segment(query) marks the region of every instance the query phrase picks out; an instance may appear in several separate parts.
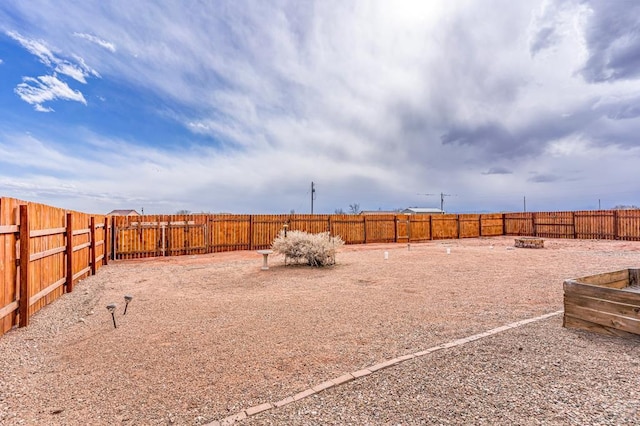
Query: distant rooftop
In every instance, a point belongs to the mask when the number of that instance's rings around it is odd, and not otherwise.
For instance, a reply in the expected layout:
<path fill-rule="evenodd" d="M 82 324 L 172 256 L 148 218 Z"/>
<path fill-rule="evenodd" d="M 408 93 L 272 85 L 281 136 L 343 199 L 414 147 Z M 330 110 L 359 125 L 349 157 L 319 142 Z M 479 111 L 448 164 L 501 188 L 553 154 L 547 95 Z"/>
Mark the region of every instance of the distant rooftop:
<path fill-rule="evenodd" d="M 407 214 L 441 214 L 445 213 L 444 211 L 438 208 L 433 208 L 415 207 L 411 207 L 406 209 L 405 209 L 401 212 Z"/>
<path fill-rule="evenodd" d="M 107 215 L 118 216 L 138 216 L 140 215 L 137 211 L 132 209 L 127 209 L 129 210 L 112 210 L 111 212 L 107 213 Z"/>

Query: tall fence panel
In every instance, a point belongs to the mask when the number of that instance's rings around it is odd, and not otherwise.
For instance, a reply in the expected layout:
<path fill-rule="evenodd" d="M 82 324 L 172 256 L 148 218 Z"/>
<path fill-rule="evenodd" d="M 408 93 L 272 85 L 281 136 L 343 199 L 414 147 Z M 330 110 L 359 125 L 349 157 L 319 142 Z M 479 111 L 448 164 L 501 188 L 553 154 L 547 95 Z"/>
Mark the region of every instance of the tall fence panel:
<path fill-rule="evenodd" d="M 73 284 L 96 271 L 109 260 L 103 255 L 108 247 L 108 238 L 109 228 L 104 216 L 97 215 L 93 216 L 78 212 L 70 212 L 60 208 L 3 197 L 0 201 L 0 277 L 2 281 L 0 288 L 0 335 L 17 325 L 26 326 L 29 322 L 29 317 L 67 292 L 73 291 Z"/>
<path fill-rule="evenodd" d="M 504 219 L 503 214 L 497 213 L 499 214 L 480 214 L 480 236 L 500 236 L 504 234 Z"/>
<path fill-rule="evenodd" d="M 575 232 L 574 216 L 573 212 L 538 212 L 532 213 L 533 227 L 534 236 L 552 238 L 574 238 Z"/>
<path fill-rule="evenodd" d="M 427 241 L 432 240 L 432 215 L 407 215 L 410 225 L 409 242 L 423 242 Z"/>
<path fill-rule="evenodd" d="M 160 227 L 156 227 L 156 233 L 160 233 L 158 246 L 164 246 L 164 252 L 166 256 L 173 256 L 197 254 L 203 254 L 208 252 L 207 236 L 207 226 L 206 215 L 198 214 L 193 215 L 173 215 L 165 216 L 166 220 L 160 222 Z"/>
<path fill-rule="evenodd" d="M 330 215 L 301 215 L 298 214 L 294 215 L 290 215 L 287 220 L 288 230 L 297 230 L 315 234 L 325 232 L 330 232 Z"/>
<path fill-rule="evenodd" d="M 528 236 L 534 236 L 533 217 L 532 213 L 521 212 L 523 213 L 506 213 L 504 216 L 504 223 L 505 235 Z"/>
<path fill-rule="evenodd" d="M 396 215 L 363 215 L 364 224 L 364 228 L 366 243 L 387 243 L 396 241 Z"/>
<path fill-rule="evenodd" d="M 251 215 L 252 243 L 250 249 L 268 249 L 273 241 L 284 228 L 284 226 L 289 218 L 287 215 Z"/>
<path fill-rule="evenodd" d="M 28 261 L 28 296 L 29 300 L 28 315 L 30 316 L 63 294 L 66 277 L 66 224 L 67 214 L 65 210 L 41 204 L 30 203 L 27 205 L 28 211 L 29 246 L 29 259 L 20 259 L 20 262 Z M 72 255 L 77 259 L 77 252 Z"/>
<path fill-rule="evenodd" d="M 458 217 L 458 228 L 459 226 L 458 238 L 476 238 L 480 236 L 481 224 L 481 216 L 478 214 L 459 214 Z"/>
<path fill-rule="evenodd" d="M 459 226 L 458 215 L 452 214 L 431 215 L 432 225 L 432 239 L 454 239 L 458 238 L 459 232 Z"/>
<path fill-rule="evenodd" d="M 162 216 L 154 215 L 147 215 L 145 216 L 117 216 L 113 217 L 113 225 L 115 236 L 115 247 L 116 259 L 132 259 L 137 258 L 152 257 L 164 254 L 162 244 L 161 228 L 166 221 L 162 219 Z"/>
<path fill-rule="evenodd" d="M 213 252 L 219 252 L 241 250 L 249 250 L 251 242 L 251 224 L 250 215 L 233 215 L 225 214 L 223 215 L 214 215 L 210 218 L 209 225 L 211 229 L 210 236 L 210 244 Z"/>
<path fill-rule="evenodd" d="M 330 223 L 331 228 L 330 231 L 331 235 L 336 236 L 340 236 L 346 244 L 364 244 L 366 240 L 365 237 L 365 230 L 364 215 L 332 215 Z"/>
<path fill-rule="evenodd" d="M 606 211 L 600 210 L 598 211 L 578 211 L 574 212 L 575 233 L 574 238 L 585 239 L 616 239 L 616 211 Z"/>
<path fill-rule="evenodd" d="M 634 241 L 640 241 L 640 210 L 619 210 L 615 212 L 615 219 L 617 223 L 616 229 L 618 239 Z"/>

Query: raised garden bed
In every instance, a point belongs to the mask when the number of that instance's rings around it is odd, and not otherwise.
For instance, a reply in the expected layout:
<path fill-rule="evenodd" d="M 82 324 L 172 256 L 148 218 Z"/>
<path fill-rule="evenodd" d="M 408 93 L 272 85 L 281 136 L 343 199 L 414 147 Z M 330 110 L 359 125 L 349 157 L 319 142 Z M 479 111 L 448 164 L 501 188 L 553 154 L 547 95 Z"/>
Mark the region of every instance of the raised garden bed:
<path fill-rule="evenodd" d="M 568 328 L 574 328 L 586 330 L 598 333 L 640 339 L 640 269 L 625 269 L 618 271 L 583 277 L 564 281 L 564 318 L 563 325 Z"/>

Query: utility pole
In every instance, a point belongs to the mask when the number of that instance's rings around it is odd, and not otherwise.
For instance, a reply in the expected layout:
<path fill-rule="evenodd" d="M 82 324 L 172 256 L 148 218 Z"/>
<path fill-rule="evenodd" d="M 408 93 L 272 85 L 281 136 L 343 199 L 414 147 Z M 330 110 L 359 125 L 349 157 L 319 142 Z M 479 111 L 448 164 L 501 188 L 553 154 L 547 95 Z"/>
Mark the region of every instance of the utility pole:
<path fill-rule="evenodd" d="M 598 210 L 601 210 L 601 201 L 602 200 L 598 199 Z"/>
<path fill-rule="evenodd" d="M 441 202 L 440 205 L 440 209 L 444 214 L 444 197 L 454 196 L 451 194 L 446 194 L 442 192 L 440 194 L 440 198 Z M 424 193 L 419 193 L 416 195 L 433 196 L 437 195 L 438 194 Z"/>
<path fill-rule="evenodd" d="M 441 192 L 441 205 L 440 209 L 444 214 L 444 197 L 447 196 L 453 196 L 450 194 L 445 194 Z"/>
<path fill-rule="evenodd" d="M 523 199 L 523 207 L 525 213 L 526 211 L 526 196 L 524 196 Z"/>
<path fill-rule="evenodd" d="M 313 214 L 314 207 L 315 191 L 315 185 L 313 181 L 311 183 L 311 214 Z"/>

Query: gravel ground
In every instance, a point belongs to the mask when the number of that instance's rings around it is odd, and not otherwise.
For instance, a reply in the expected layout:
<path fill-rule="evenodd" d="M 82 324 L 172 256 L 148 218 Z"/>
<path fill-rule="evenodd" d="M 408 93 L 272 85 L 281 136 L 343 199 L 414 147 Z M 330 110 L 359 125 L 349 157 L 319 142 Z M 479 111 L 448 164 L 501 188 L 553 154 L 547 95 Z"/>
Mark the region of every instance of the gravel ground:
<path fill-rule="evenodd" d="M 13 330 L 0 339 L 0 424 L 199 425 L 224 418 L 256 405 L 277 401 L 342 374 L 523 319 L 561 310 L 563 279 L 640 265 L 640 244 L 614 241 L 546 240 L 546 249 L 512 249 L 513 238 L 501 238 L 437 241 L 422 244 L 347 246 L 337 256 L 338 265 L 330 268 L 285 267 L 281 258 L 270 258 L 271 270 L 261 272 L 262 257 L 253 251 L 112 263 L 77 286 L 75 290 L 35 315 L 29 328 Z M 558 317 L 412 360 L 286 406 L 247 418 L 247 424 L 514 424 L 638 424 L 639 352 L 636 342 L 562 329 Z M 114 329 L 105 305 L 116 301 L 118 328 Z M 126 316 L 122 315 L 124 293 L 135 296 Z"/>
<path fill-rule="evenodd" d="M 464 345 L 436 352 L 374 373 L 291 404 L 250 417 L 236 424 L 267 425 L 309 425 L 324 424 L 347 425 L 417 425 L 421 424 L 532 425 L 640 425 L 640 343 L 563 329 L 561 315 L 551 319 L 517 328 Z"/>

